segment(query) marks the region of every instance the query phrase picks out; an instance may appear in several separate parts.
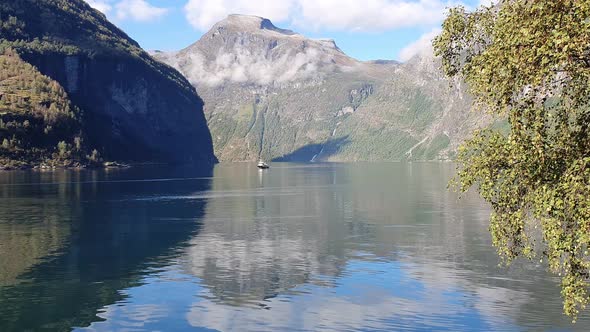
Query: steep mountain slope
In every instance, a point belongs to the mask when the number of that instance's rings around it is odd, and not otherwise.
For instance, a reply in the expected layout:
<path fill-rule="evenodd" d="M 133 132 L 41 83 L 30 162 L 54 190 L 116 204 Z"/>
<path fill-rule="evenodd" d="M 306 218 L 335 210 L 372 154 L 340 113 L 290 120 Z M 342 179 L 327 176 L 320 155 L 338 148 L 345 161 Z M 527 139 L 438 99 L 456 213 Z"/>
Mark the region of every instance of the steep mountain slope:
<path fill-rule="evenodd" d="M 373 95 L 364 102 L 351 117 L 346 118 L 334 133 L 332 140 L 336 142 L 346 139 L 350 142 L 340 146 L 329 143 L 322 152 L 333 160 L 448 160 L 453 158 L 460 143 L 471 135 L 472 130 L 489 122 L 487 116 L 469 111 L 472 101 L 461 86 L 460 82 L 456 82 L 452 85 L 438 70 L 438 64 L 433 58 L 415 57 L 398 67 L 394 74 L 377 86 Z"/>
<path fill-rule="evenodd" d="M 103 14 L 93 9 L 81 0 L 20 0 L 0 2 L 0 49 L 14 49 L 24 61 L 30 64 L 63 87 L 72 105 L 80 110 L 78 128 L 88 147 L 96 148 L 105 159 L 138 162 L 192 162 L 211 165 L 215 160 L 212 149 L 211 139 L 202 110 L 203 103 L 191 85 L 175 70 L 153 59 L 123 32 L 107 21 Z"/>
<path fill-rule="evenodd" d="M 71 166 L 83 163 L 97 163 L 99 159 L 98 153 L 85 155 L 88 149 L 83 140 L 80 130 L 80 110 L 72 106 L 66 93 L 59 83 L 40 73 L 32 66 L 24 61 L 13 51 L 9 49 L 0 54 L 0 164 L 3 168 L 20 167 L 32 164 L 41 164 L 65 166 Z"/>
<path fill-rule="evenodd" d="M 469 100 L 460 88 L 453 88 L 438 72 L 434 59 L 416 58 L 403 64 L 392 61 L 360 62 L 344 54 L 332 40 L 312 40 L 288 30 L 277 28 L 267 19 L 251 16 L 232 15 L 218 23 L 196 43 L 176 53 L 155 52 L 155 57 L 179 69 L 197 89 L 205 102 L 205 112 L 212 135 L 216 155 L 223 161 L 255 160 L 260 157 L 267 159 L 310 161 L 398 160 L 405 159 L 429 160 L 451 158 L 457 145 L 480 120 L 468 112 Z"/>

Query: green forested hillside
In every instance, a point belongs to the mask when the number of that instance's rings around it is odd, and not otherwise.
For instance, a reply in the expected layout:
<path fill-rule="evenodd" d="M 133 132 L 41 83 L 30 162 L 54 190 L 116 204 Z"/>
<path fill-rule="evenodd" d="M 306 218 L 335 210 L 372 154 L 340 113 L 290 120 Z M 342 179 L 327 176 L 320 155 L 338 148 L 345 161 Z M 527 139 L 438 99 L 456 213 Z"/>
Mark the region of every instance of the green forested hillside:
<path fill-rule="evenodd" d="M 92 8 L 85 2 L 81 0 L 19 0 L 0 3 L 0 50 L 9 47 L 15 49 L 21 54 L 48 54 L 57 53 L 67 55 L 82 55 L 92 57 L 107 57 L 130 58 L 141 61 L 161 74 L 175 81 L 181 88 L 192 90 L 190 85 L 178 72 L 169 70 L 159 62 L 153 59 L 133 40 L 121 30 L 107 20 L 104 14 Z"/>
<path fill-rule="evenodd" d="M 91 163 L 100 161 L 96 151 L 89 153 L 80 128 L 80 110 L 72 105 L 67 94 L 60 84 L 41 73 L 28 63 L 24 62 L 16 52 L 10 49 L 6 49 L 0 55 L 0 165 L 7 167 L 19 167 L 35 164 L 42 164 L 58 166 L 72 166 Z"/>
<path fill-rule="evenodd" d="M 18 70 L 11 64 L 4 65 L 0 74 L 9 79 L 3 81 L 3 121 L 10 124 L 1 133 L 0 144 L 6 139 L 1 165 L 41 164 L 50 159 L 59 160 L 58 164 L 83 162 L 87 154 L 98 159 L 98 153 L 108 160 L 128 162 L 196 163 L 210 165 L 215 162 L 210 135 L 202 109 L 203 103 L 190 83 L 174 69 L 153 59 L 134 41 L 83 0 L 18 0 L 0 2 L 0 54 L 8 53 L 3 62 L 18 62 Z"/>
<path fill-rule="evenodd" d="M 101 13 L 93 10 L 84 2 L 67 0 L 19 0 L 17 1 L 3 1 L 0 5 L 0 31 L 5 42 L 24 50 L 39 52 L 59 52 L 74 54 L 82 52 L 111 53 L 119 52 L 121 54 L 132 52 L 139 54 L 139 46 L 129 41 L 124 33 L 112 26 Z M 101 28 L 104 24 L 105 28 Z"/>

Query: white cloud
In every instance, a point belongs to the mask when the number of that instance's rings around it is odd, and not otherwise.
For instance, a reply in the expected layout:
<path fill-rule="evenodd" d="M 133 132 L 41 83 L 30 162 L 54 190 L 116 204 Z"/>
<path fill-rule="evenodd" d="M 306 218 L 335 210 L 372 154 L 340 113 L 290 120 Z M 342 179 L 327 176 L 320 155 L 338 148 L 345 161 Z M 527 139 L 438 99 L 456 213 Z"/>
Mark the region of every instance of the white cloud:
<path fill-rule="evenodd" d="M 168 13 L 169 9 L 165 8 L 156 7 L 150 4 L 144 0 L 123 0 L 115 5 L 116 11 L 116 18 L 120 20 L 125 20 L 129 19 L 137 21 L 147 21 L 159 18 Z"/>
<path fill-rule="evenodd" d="M 170 12 L 168 8 L 155 7 L 145 0 L 85 0 L 90 6 L 102 12 L 110 18 L 116 21 L 132 20 L 137 21 L 144 22 L 159 18 Z"/>
<path fill-rule="evenodd" d="M 106 15 L 107 14 L 111 11 L 112 7 L 109 3 L 108 1 L 102 0 L 86 0 L 87 3 L 92 7 L 98 10 Z"/>
<path fill-rule="evenodd" d="M 323 55 L 317 48 L 309 48 L 304 51 L 293 53 L 277 54 L 270 59 L 264 50 L 253 51 L 236 45 L 232 50 L 219 50 L 213 61 L 207 61 L 205 56 L 197 52 L 192 52 L 184 65 L 173 64 L 181 70 L 192 83 L 210 86 L 217 86 L 228 81 L 237 83 L 248 82 L 253 82 L 259 85 L 283 84 L 297 80 L 311 79 L 319 77 L 318 67 L 329 68 L 332 64 L 330 57 Z"/>
<path fill-rule="evenodd" d="M 299 0 L 301 15 L 295 23 L 301 26 L 311 27 L 317 29 L 324 28 L 337 30 L 356 31 L 377 31 L 400 28 L 429 25 L 437 23 L 444 17 L 445 3 L 439 0 L 421 0 L 417 1 L 407 0 L 367 0 L 363 1 L 353 0 Z"/>
<path fill-rule="evenodd" d="M 294 0 L 260 0 L 256 1 L 248 0 L 189 0 L 185 7 L 186 16 L 190 24 L 196 28 L 202 30 L 208 30 L 216 23 L 230 14 L 240 14 L 261 16 L 276 21 L 284 21 L 288 19 L 295 2 Z"/>
<path fill-rule="evenodd" d="M 429 32 L 422 35 L 419 39 L 408 45 L 401 50 L 399 54 L 399 60 L 406 61 L 416 55 L 427 56 L 432 56 L 433 52 L 432 44 L 432 40 L 441 32 L 441 28 L 435 28 Z"/>
<path fill-rule="evenodd" d="M 253 1 L 249 0 L 189 0 L 185 8 L 186 16 L 191 25 L 200 30 L 208 30 L 213 24 L 231 14 L 242 14 L 262 16 L 278 22 L 289 22 L 296 26 L 308 29 L 321 29 L 351 31 L 380 31 L 406 27 L 427 26 L 437 24 L 443 19 L 446 7 L 457 4 L 457 0 L 367 0 L 363 1 L 353 0 L 286 0 L 282 1 L 270 0 Z"/>

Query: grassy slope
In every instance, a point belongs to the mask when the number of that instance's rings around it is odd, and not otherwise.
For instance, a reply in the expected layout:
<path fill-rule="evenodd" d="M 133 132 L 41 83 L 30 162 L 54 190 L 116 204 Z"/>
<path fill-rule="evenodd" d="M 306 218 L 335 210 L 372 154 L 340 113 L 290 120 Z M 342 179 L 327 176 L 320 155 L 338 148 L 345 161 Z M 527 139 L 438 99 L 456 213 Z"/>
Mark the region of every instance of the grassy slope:
<path fill-rule="evenodd" d="M 234 84 L 229 83 L 221 88 L 213 89 L 203 85 L 200 90 L 206 102 L 205 106 L 217 156 L 224 161 L 256 160 L 259 155 L 266 159 L 308 161 L 318 154 L 316 161 L 448 160 L 453 158 L 458 145 L 469 136 L 472 130 L 487 123 L 484 115 L 470 112 L 470 99 L 461 87 L 453 87 L 438 72 L 434 60 L 418 60 L 401 66 L 387 77 L 369 78 L 361 72 L 328 74 L 319 85 L 294 85 L 282 88 L 258 89 L 254 86 Z"/>

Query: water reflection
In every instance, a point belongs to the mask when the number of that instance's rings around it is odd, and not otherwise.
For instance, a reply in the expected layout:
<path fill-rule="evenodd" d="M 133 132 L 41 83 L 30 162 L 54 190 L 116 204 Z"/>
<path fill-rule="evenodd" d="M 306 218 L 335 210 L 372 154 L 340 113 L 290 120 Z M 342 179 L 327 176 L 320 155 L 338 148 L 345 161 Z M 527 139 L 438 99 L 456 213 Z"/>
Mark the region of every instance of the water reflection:
<path fill-rule="evenodd" d="M 533 263 L 517 264 L 508 269 L 497 267 L 498 259 L 490 244 L 487 222 L 489 211 L 475 196 L 468 196 L 461 200 L 445 186 L 455 169 L 449 164 L 321 164 L 320 165 L 274 164 L 272 169 L 262 172 L 249 165 L 218 165 L 212 175 L 191 170 L 139 169 L 109 173 L 24 173 L 1 179 L 0 238 L 10 240 L 10 252 L 3 249 L 0 255 L 7 263 L 0 288 L 0 331 L 31 329 L 111 331 L 126 330 L 149 331 L 218 330 L 222 331 L 331 330 L 468 330 L 589 330 L 590 322 L 586 315 L 574 327 L 562 316 L 557 281 Z"/>
<path fill-rule="evenodd" d="M 205 288 L 187 316 L 192 326 L 228 330 L 245 327 L 249 330 L 270 329 L 337 330 L 358 329 L 431 330 L 517 330 L 524 328 L 582 328 L 589 323 L 586 319 L 574 327 L 562 316 L 557 284 L 538 265 L 518 264 L 508 269 L 497 268 L 498 259 L 490 244 L 487 228 L 488 209 L 476 197 L 468 195 L 460 202 L 454 193 L 444 190 L 454 171 L 453 165 L 427 164 L 389 164 L 296 166 L 287 164 L 264 173 L 254 173 L 246 167 L 221 166 L 216 169 L 212 189 L 213 198 L 207 204 L 202 231 L 192 239 L 181 264 L 186 274 L 198 278 L 198 283 Z"/>
<path fill-rule="evenodd" d="M 3 195 L 0 218 L 0 237 L 9 240 L 9 248 L 2 246 L 2 261 L 13 262 L 2 275 L 4 282 L 0 292 L 0 331 L 19 331 L 30 329 L 68 330 L 76 326 L 86 326 L 102 318 L 96 316 L 102 307 L 124 299 L 125 295 L 121 290 L 143 284 L 140 278 L 153 271 L 164 268 L 175 257 L 186 241 L 198 231 L 205 201 L 181 201 L 162 204 L 147 203 L 136 199 L 155 196 L 184 194 L 195 191 L 207 191 L 211 173 L 199 172 L 200 179 L 172 181 L 168 176 L 183 178 L 195 175 L 194 171 L 175 170 L 165 174 L 149 170 L 135 171 L 101 172 L 10 173 L 2 174 L 0 189 Z M 141 180 L 159 178 L 160 180 L 146 182 Z"/>

